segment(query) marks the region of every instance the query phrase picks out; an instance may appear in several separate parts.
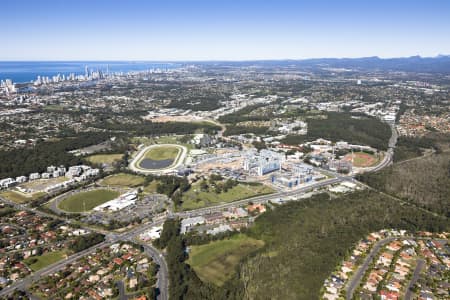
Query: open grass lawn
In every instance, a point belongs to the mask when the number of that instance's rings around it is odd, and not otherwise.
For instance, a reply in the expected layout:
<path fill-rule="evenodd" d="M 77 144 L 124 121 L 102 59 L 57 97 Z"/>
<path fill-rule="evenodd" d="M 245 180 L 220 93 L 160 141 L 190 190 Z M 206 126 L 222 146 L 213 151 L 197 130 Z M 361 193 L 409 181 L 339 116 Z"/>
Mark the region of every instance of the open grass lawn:
<path fill-rule="evenodd" d="M 187 210 L 195 209 L 212 205 L 217 203 L 226 202 L 231 202 L 248 198 L 260 195 L 269 194 L 274 192 L 273 189 L 265 185 L 250 185 L 241 183 L 225 192 L 220 193 L 218 194 L 213 191 L 204 192 L 199 189 L 199 182 L 190 187 L 192 188 L 184 194 L 182 200 L 183 200 L 182 209 Z"/>
<path fill-rule="evenodd" d="M 144 158 L 154 160 L 166 160 L 170 159 L 171 160 L 175 160 L 180 150 L 179 148 L 170 146 L 162 146 L 160 147 L 156 147 L 152 148 L 146 152 Z"/>
<path fill-rule="evenodd" d="M 77 212 L 90 211 L 95 207 L 118 197 L 120 193 L 116 191 L 109 190 L 103 189 L 98 189 L 100 190 L 95 190 L 83 192 L 78 193 L 68 197 L 59 203 L 59 208 L 65 211 L 70 212 Z"/>
<path fill-rule="evenodd" d="M 118 174 L 112 175 L 105 178 L 101 181 L 102 186 L 103 185 L 120 186 L 127 187 L 133 187 L 138 186 L 143 184 L 145 180 L 142 176 L 133 175 L 131 174 L 120 173 Z"/>
<path fill-rule="evenodd" d="M 353 155 L 353 165 L 356 167 L 371 167 L 379 163 L 381 155 L 380 157 L 379 157 L 373 154 L 369 154 L 364 152 L 354 152 Z M 351 161 L 352 159 L 352 154 L 350 153 L 345 156 L 345 159 Z"/>
<path fill-rule="evenodd" d="M 53 252 L 48 252 L 40 256 L 35 256 L 28 258 L 24 261 L 33 271 L 37 271 L 47 266 L 57 262 L 63 259 L 66 255 L 66 251 L 51 251 Z M 34 263 L 34 260 L 38 260 L 36 261 Z"/>
<path fill-rule="evenodd" d="M 179 136 L 162 136 L 154 139 L 153 140 L 154 143 L 163 144 L 177 144 L 179 143 L 178 138 L 179 140 Z"/>
<path fill-rule="evenodd" d="M 13 191 L 5 191 L 0 193 L 0 196 L 6 198 L 6 199 L 20 204 L 22 203 L 26 203 L 37 199 L 45 195 L 47 193 L 41 192 L 34 193 L 29 197 L 26 196 L 26 195 L 19 192 Z"/>
<path fill-rule="evenodd" d="M 68 181 L 69 179 L 63 176 L 60 177 L 47 179 L 39 179 L 23 183 L 19 186 L 25 187 L 23 188 L 31 189 L 37 191 L 42 191 L 46 189 L 44 188 L 63 182 Z"/>
<path fill-rule="evenodd" d="M 143 192 L 146 193 L 151 194 L 156 193 L 157 189 L 157 186 L 159 182 L 158 180 L 153 180 L 152 182 L 143 188 Z"/>
<path fill-rule="evenodd" d="M 250 253 L 260 248 L 264 245 L 263 241 L 251 238 L 243 234 L 239 234 L 228 239 L 211 242 L 204 245 L 192 246 L 189 255 L 188 262 L 202 281 L 209 282 L 214 284 L 220 286 L 235 273 L 235 269 L 241 259 Z"/>
<path fill-rule="evenodd" d="M 96 164 L 111 164 L 122 159 L 123 155 L 124 154 L 97 154 L 86 157 L 86 159 L 90 162 Z"/>
<path fill-rule="evenodd" d="M 43 106 L 43 110 L 52 111 L 60 111 L 64 110 L 64 107 L 60 105 L 56 105 L 57 104 L 53 105 L 47 105 Z"/>

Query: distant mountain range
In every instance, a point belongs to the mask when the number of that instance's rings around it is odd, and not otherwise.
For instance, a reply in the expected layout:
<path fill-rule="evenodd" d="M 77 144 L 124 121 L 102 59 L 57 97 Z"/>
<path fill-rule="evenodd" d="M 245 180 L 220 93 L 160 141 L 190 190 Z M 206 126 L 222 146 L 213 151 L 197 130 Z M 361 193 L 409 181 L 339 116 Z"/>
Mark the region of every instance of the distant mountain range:
<path fill-rule="evenodd" d="M 450 56 L 441 55 L 434 57 L 424 57 L 416 56 L 400 58 L 381 58 L 377 57 L 355 58 L 329 59 L 313 59 L 300 61 L 300 64 L 309 64 L 314 65 L 325 64 L 330 67 L 339 68 L 352 68 L 370 70 L 399 71 L 433 73 L 450 73 Z"/>
<path fill-rule="evenodd" d="M 203 62 L 207 64 L 242 66 L 263 66 L 272 67 L 281 66 L 312 67 L 312 68 L 321 67 L 355 69 L 366 71 L 374 71 L 378 70 L 383 71 L 398 71 L 424 73 L 437 73 L 450 74 L 450 55 L 441 55 L 434 57 L 424 57 L 418 56 L 395 58 L 380 58 L 376 56 L 372 57 L 354 58 L 325 58 L 294 60 L 268 60 L 231 62 L 229 61 Z"/>

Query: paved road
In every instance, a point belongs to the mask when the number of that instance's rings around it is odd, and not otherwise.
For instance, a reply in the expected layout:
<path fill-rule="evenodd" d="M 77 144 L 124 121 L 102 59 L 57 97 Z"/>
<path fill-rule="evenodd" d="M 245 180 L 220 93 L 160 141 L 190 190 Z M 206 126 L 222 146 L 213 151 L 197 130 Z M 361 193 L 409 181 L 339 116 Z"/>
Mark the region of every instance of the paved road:
<path fill-rule="evenodd" d="M 39 278 L 63 269 L 66 265 L 74 262 L 85 255 L 95 252 L 98 248 L 107 246 L 119 241 L 127 240 L 136 242 L 135 238 L 136 236 L 152 227 L 162 225 L 167 217 L 162 217 L 154 222 L 147 223 L 129 231 L 121 234 L 113 233 L 108 233 L 104 242 L 89 248 L 73 255 L 64 260 L 58 262 L 36 272 L 20 281 L 16 282 L 9 287 L 0 291 L 0 296 L 6 295 L 17 289 L 23 290 Z M 347 177 L 342 177 L 324 180 L 317 182 L 296 190 L 256 197 L 234 202 L 219 205 L 214 207 L 197 209 L 192 211 L 175 213 L 173 216 L 186 217 L 188 216 L 201 215 L 231 207 L 244 204 L 250 201 L 257 203 L 261 203 L 285 197 L 294 196 L 313 189 L 318 188 L 332 184 L 342 182 Z M 163 255 L 156 249 L 146 244 L 141 243 L 144 247 L 146 253 L 152 257 L 160 266 L 160 270 L 158 274 L 158 286 L 160 290 L 160 299 L 164 300 L 168 299 L 168 269 Z M 50 217 L 56 217 L 51 215 L 35 210 L 29 208 L 25 206 L 12 203 L 16 208 L 28 210 Z"/>
<path fill-rule="evenodd" d="M 119 294 L 118 299 L 121 300 L 128 300 L 128 298 L 125 292 L 125 286 L 123 280 L 121 280 L 116 283 L 116 284 L 119 290 Z"/>
<path fill-rule="evenodd" d="M 359 285 L 362 278 L 366 272 L 370 264 L 379 251 L 381 247 L 390 242 L 396 239 L 398 237 L 391 237 L 378 241 L 373 247 L 369 254 L 365 259 L 363 263 L 349 281 L 346 287 L 346 299 L 349 300 L 353 299 L 353 294 L 355 290 Z"/>
<path fill-rule="evenodd" d="M 398 133 L 396 129 L 395 125 L 391 125 L 391 136 L 388 143 L 388 149 L 386 152 L 382 162 L 376 166 L 366 171 L 369 172 L 375 172 L 380 170 L 388 166 L 393 163 L 394 150 L 395 150 L 396 145 L 398 137 Z"/>
<path fill-rule="evenodd" d="M 47 213 L 36 208 L 31 208 L 23 204 L 19 204 L 12 201 L 10 201 L 0 196 L 0 202 L 6 203 L 7 204 L 13 207 L 18 210 L 23 210 L 28 211 L 40 216 L 54 219 L 58 219 L 62 221 L 64 221 L 70 224 L 73 223 L 72 220 L 63 217 L 58 215 L 52 214 Z M 77 223 L 81 228 L 94 232 L 100 233 L 106 235 L 110 233 L 106 230 L 104 230 L 87 226 L 80 224 Z"/>
<path fill-rule="evenodd" d="M 109 245 L 106 241 L 101 243 L 70 256 L 66 259 L 62 260 L 40 270 L 35 272 L 31 275 L 21 280 L 16 282 L 10 286 L 0 291 L 0 296 L 5 296 L 14 291 L 15 290 L 23 290 L 35 281 L 40 279 L 42 277 L 58 271 L 64 268 L 68 264 L 74 263 L 74 262 L 82 257 L 91 253 L 95 251 L 99 248 Z"/>
<path fill-rule="evenodd" d="M 67 265 L 74 262 L 84 256 L 97 250 L 98 248 L 107 246 L 119 241 L 128 240 L 136 241 L 134 237 L 154 226 L 158 226 L 164 223 L 166 217 L 162 217 L 154 222 L 144 224 L 136 228 L 121 234 L 111 233 L 100 231 L 106 235 L 106 241 L 73 255 L 66 259 L 46 267 L 0 291 L 0 296 L 4 296 L 17 289 L 23 290 L 41 277 L 59 271 Z M 350 181 L 358 183 L 353 177 L 331 172 L 327 172 L 337 177 L 320 181 L 295 190 L 250 198 L 229 203 L 222 204 L 212 207 L 203 208 L 185 212 L 179 212 L 171 215 L 174 217 L 186 217 L 202 215 L 225 209 L 230 207 L 237 206 L 248 203 L 250 200 L 254 203 L 263 203 L 282 198 L 298 195 L 317 188 L 346 181 Z M 143 244 L 146 253 L 154 259 L 160 266 L 160 270 L 158 274 L 158 286 L 160 290 L 160 299 L 164 300 L 168 299 L 168 271 L 166 262 L 163 255 L 156 249 L 146 244 Z M 6 200 L 0 197 L 2 201 L 10 203 L 19 209 L 31 210 L 35 213 L 55 218 L 55 216 L 38 211 Z M 388 160 L 379 167 L 382 168 L 388 165 L 393 158 L 391 153 Z M 357 283 L 354 283 L 354 288 L 350 291 L 353 293 Z M 393 153 L 393 149 L 391 148 L 388 152 Z M 86 229 L 92 230 L 90 227 Z"/>
<path fill-rule="evenodd" d="M 49 204 L 50 209 L 58 215 L 70 214 L 74 214 L 89 215 L 91 211 L 74 212 L 70 212 L 62 210 L 59 208 L 59 204 L 64 200 L 69 197 L 73 195 L 90 191 L 107 189 L 106 188 L 106 187 L 101 186 L 97 186 L 91 185 L 93 186 L 88 186 L 82 189 L 72 190 L 58 196 L 54 198 L 47 202 L 47 204 Z M 127 190 L 123 188 L 118 187 L 114 187 L 108 186 L 107 188 L 108 190 L 112 190 L 120 193 L 121 194 L 126 192 Z"/>
<path fill-rule="evenodd" d="M 352 178 L 345 177 L 341 177 L 328 179 L 316 182 L 298 189 L 286 192 L 282 192 L 261 196 L 254 197 L 228 203 L 216 205 L 216 206 L 202 208 L 189 211 L 174 213 L 173 216 L 186 217 L 196 216 L 201 215 L 208 214 L 213 212 L 220 211 L 227 208 L 241 205 L 249 202 L 258 203 L 264 203 L 282 198 L 299 195 L 311 190 L 319 188 L 333 184 L 339 183 L 345 180 L 352 180 Z"/>
<path fill-rule="evenodd" d="M 136 236 L 152 227 L 162 225 L 166 218 L 165 216 L 158 219 L 153 222 L 144 224 L 130 231 L 120 234 L 96 230 L 90 228 L 86 228 L 92 231 L 100 232 L 106 235 L 106 240 L 101 243 L 77 253 L 63 260 L 44 268 L 0 291 L 0 296 L 5 296 L 17 289 L 23 290 L 35 281 L 42 277 L 60 270 L 68 264 L 72 263 L 84 256 L 97 250 L 98 248 L 107 246 L 119 241 L 128 240 L 136 242 Z M 335 178 L 320 181 L 292 191 L 275 193 L 268 195 L 250 198 L 234 202 L 222 204 L 213 207 L 203 208 L 185 212 L 174 213 L 172 216 L 187 217 L 201 215 L 248 203 L 250 201 L 257 203 L 264 203 L 273 200 L 298 195 L 317 188 L 346 181 L 351 181 L 359 184 L 354 178 L 333 172 L 327 171 L 331 175 L 335 176 Z M 166 262 L 163 255 L 155 248 L 145 243 L 137 242 L 144 246 L 144 251 L 160 265 L 160 269 L 158 275 L 158 286 L 160 290 L 159 300 L 168 300 L 168 270 Z M 347 299 L 351 299 L 354 290 L 358 285 L 370 262 L 383 244 L 389 242 L 390 237 L 377 243 L 374 247 L 362 266 L 351 280 L 347 290 Z M 377 171 L 391 164 L 395 146 L 397 141 L 397 131 L 394 124 L 391 127 L 392 134 L 389 143 L 389 147 L 385 159 L 377 166 L 370 171 Z M 0 197 L 0 201 L 13 205 L 16 209 L 28 210 L 43 216 L 62 219 L 62 218 L 12 202 Z M 133 169 L 134 165 L 145 152 L 148 147 L 139 153 L 129 166 Z M 177 159 L 177 163 L 184 161 L 187 152 L 184 146 L 182 152 Z M 221 133 L 226 129 L 223 127 Z"/>
<path fill-rule="evenodd" d="M 169 297 L 169 287 L 168 272 L 168 268 L 164 257 L 158 250 L 151 246 L 147 244 L 142 243 L 145 253 L 151 257 L 160 267 L 158 272 L 157 285 L 159 288 L 160 292 L 158 300 L 167 300 Z"/>
<path fill-rule="evenodd" d="M 420 273 L 425 265 L 425 261 L 423 259 L 419 259 L 417 262 L 417 264 L 412 277 L 410 281 L 406 290 L 405 296 L 404 300 L 409 300 L 413 298 L 413 293 L 411 289 L 417 281 L 419 279 Z"/>

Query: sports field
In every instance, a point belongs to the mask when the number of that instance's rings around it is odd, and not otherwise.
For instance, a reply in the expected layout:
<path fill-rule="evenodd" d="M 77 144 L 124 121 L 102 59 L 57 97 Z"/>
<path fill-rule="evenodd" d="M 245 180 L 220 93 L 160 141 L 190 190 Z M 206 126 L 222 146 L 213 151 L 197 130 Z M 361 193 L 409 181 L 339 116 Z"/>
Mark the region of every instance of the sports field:
<path fill-rule="evenodd" d="M 234 272 L 236 267 L 241 259 L 250 253 L 260 248 L 264 245 L 263 241 L 251 238 L 243 234 L 239 234 L 227 239 L 211 242 L 204 245 L 192 246 L 189 255 L 188 262 L 202 281 L 209 282 L 219 286 L 223 285 L 224 282 L 231 277 Z"/>
<path fill-rule="evenodd" d="M 182 209 L 185 210 L 190 210 L 204 207 L 213 205 L 219 203 L 226 203 L 261 195 L 269 194 L 274 192 L 273 189 L 265 185 L 260 184 L 258 185 L 250 185 L 241 183 L 225 192 L 220 193 L 216 193 L 213 191 L 201 191 L 199 186 L 199 182 L 197 182 L 185 193 L 183 195 L 182 202 L 183 200 Z"/>
<path fill-rule="evenodd" d="M 70 196 L 64 199 L 59 203 L 58 208 L 65 211 L 74 213 L 79 212 L 83 212 L 92 210 L 95 207 L 113 199 L 117 198 L 120 194 L 119 192 L 105 189 L 97 189 L 99 190 L 94 190 L 83 192 L 78 193 Z"/>
<path fill-rule="evenodd" d="M 175 160 L 180 150 L 179 148 L 171 146 L 161 146 L 159 147 L 154 147 L 150 149 L 145 153 L 144 158 L 144 159 L 157 160 Z"/>
<path fill-rule="evenodd" d="M 40 256 L 35 256 L 28 258 L 24 261 L 33 271 L 37 271 L 45 267 L 63 259 L 66 255 L 66 251 L 51 251 L 53 252 L 48 252 Z"/>
<path fill-rule="evenodd" d="M 137 186 L 142 185 L 145 181 L 144 177 L 131 174 L 121 173 L 113 175 L 104 178 L 100 183 L 103 185 L 115 186 L 128 187 L 133 187 Z"/>
<path fill-rule="evenodd" d="M 110 165 L 122 159 L 123 155 L 124 154 L 96 154 L 86 157 L 87 158 L 85 159 L 94 164 L 106 164 Z"/>
<path fill-rule="evenodd" d="M 373 154 L 371 154 L 363 152 L 354 152 L 353 154 L 351 153 L 347 154 L 344 159 L 351 162 L 353 157 L 353 166 L 363 168 L 370 167 L 374 166 L 379 163 L 380 159 L 380 158 Z"/>
<path fill-rule="evenodd" d="M 19 192 L 13 191 L 5 191 L 0 193 L 0 196 L 6 198 L 6 199 L 20 204 L 29 202 L 37 199 L 47 194 L 44 192 L 38 192 L 34 193 L 29 196 Z"/>

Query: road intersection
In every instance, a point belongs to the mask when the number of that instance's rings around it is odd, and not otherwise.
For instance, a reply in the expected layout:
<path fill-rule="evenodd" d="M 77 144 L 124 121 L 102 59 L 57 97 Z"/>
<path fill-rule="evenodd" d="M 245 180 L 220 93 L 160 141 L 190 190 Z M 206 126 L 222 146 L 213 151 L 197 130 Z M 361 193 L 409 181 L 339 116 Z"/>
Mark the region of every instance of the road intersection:
<path fill-rule="evenodd" d="M 120 241 L 130 241 L 142 245 L 146 254 L 150 256 L 160 267 L 159 270 L 157 284 L 160 292 L 158 299 L 163 300 L 167 300 L 169 293 L 168 271 L 167 264 L 163 255 L 159 250 L 148 244 L 142 242 L 138 239 L 138 235 L 155 226 L 160 226 L 168 218 L 174 218 L 178 217 L 182 218 L 199 216 L 223 210 L 232 207 L 243 205 L 249 202 L 258 203 L 265 203 L 291 197 L 298 196 L 310 191 L 346 181 L 361 184 L 353 178 L 354 177 L 320 169 L 322 171 L 334 177 L 312 183 L 291 191 L 281 192 L 246 199 L 188 211 L 169 213 L 156 219 L 151 222 L 146 223 L 126 232 L 118 234 L 113 232 L 97 231 L 106 235 L 105 241 L 101 243 L 74 254 L 63 260 L 50 265 L 19 281 L 0 291 L 0 297 L 6 296 L 15 290 L 24 290 L 41 277 L 59 271 L 69 264 L 84 256 L 94 252 L 98 249 Z M 392 136 L 389 142 L 389 148 L 382 162 L 377 166 L 371 169 L 370 172 L 377 171 L 391 164 L 397 138 L 397 134 L 394 126 L 392 126 Z M 0 201 L 5 202 L 19 209 L 32 211 L 38 214 L 44 214 L 49 217 L 58 218 L 58 217 L 26 206 L 17 204 L 0 197 Z M 177 161 L 184 161 L 185 151 L 184 149 L 179 158 L 178 156 Z M 142 155 L 138 155 L 133 161 L 138 161 Z M 89 227 L 86 228 L 92 231 L 96 231 Z M 147 152 L 142 150 L 141 154 Z"/>

